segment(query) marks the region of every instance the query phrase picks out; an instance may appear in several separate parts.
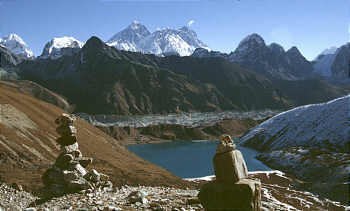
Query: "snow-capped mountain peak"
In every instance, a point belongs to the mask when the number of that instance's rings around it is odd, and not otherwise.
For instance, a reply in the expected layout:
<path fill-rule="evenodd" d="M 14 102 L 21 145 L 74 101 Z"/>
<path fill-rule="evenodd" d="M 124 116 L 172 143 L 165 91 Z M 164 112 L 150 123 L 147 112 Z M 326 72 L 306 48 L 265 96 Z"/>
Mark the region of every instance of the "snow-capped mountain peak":
<path fill-rule="evenodd" d="M 196 33 L 188 27 L 185 26 L 178 29 L 165 28 L 159 29 L 152 33 L 148 31 L 146 27 L 137 21 L 135 21 L 123 30 L 115 35 L 110 39 L 108 40 L 107 44 L 121 50 L 133 51 L 137 51 L 145 53 L 149 53 L 159 55 L 165 55 L 174 54 L 182 56 L 188 56 L 192 54 L 196 48 L 204 48 L 210 50 L 203 42 L 199 40 Z"/>
<path fill-rule="evenodd" d="M 42 55 L 39 57 L 45 59 L 47 58 L 56 59 L 64 55 L 70 55 L 83 47 L 84 43 L 78 40 L 73 37 L 69 37 L 63 36 L 65 37 L 54 38 L 45 45 Z"/>
<path fill-rule="evenodd" d="M 73 37 L 60 37 L 58 38 L 53 38 L 52 43 L 52 45 L 50 50 L 51 52 L 53 48 L 58 48 L 73 47 L 77 47 L 81 48 L 84 44 L 84 43 L 78 40 Z"/>
<path fill-rule="evenodd" d="M 134 30 L 136 30 L 140 28 L 140 27 L 144 27 L 143 26 L 139 21 L 134 20 L 131 25 L 129 25 L 130 28 Z"/>
<path fill-rule="evenodd" d="M 34 57 L 34 53 L 30 50 L 26 43 L 25 43 L 21 37 L 16 34 L 10 34 L 6 37 L 2 37 L 4 38 L 0 39 L 0 44 L 16 55 L 27 58 L 32 58 Z"/>
<path fill-rule="evenodd" d="M 138 44 L 140 41 L 146 37 L 151 34 L 147 28 L 144 25 L 137 21 L 133 21 L 128 27 L 114 35 L 114 36 L 107 41 L 108 45 L 116 47 L 117 49 L 129 51 L 140 51 Z"/>

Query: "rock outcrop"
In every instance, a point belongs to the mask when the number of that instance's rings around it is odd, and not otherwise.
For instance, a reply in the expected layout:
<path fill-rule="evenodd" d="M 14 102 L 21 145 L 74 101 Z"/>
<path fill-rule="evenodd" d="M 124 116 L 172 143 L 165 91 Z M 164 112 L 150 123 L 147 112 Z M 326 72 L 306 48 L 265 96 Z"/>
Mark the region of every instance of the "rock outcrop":
<path fill-rule="evenodd" d="M 255 211 L 259 211 L 261 207 L 261 185 L 260 181 L 248 179 L 248 171 L 243 157 L 240 151 L 235 149 L 235 145 L 232 141 L 231 137 L 227 135 L 220 136 L 221 143 L 217 147 L 216 154 L 213 159 L 214 163 L 214 169 L 216 177 L 216 180 L 203 185 L 199 194 L 199 198 L 205 210 L 236 210 Z"/>
<path fill-rule="evenodd" d="M 112 184 L 107 175 L 97 172 L 95 169 L 87 170 L 86 167 L 91 164 L 93 159 L 88 157 L 83 157 L 78 144 L 76 135 L 77 131 L 73 124 L 75 117 L 64 113 L 54 121 L 59 125 L 55 131 L 62 136 L 56 140 L 61 148 L 61 152 L 57 158 L 52 168 L 48 169 L 42 176 L 42 180 L 50 196 L 63 195 L 61 194 L 67 193 L 85 191 L 91 191 L 97 188 L 112 188 Z"/>

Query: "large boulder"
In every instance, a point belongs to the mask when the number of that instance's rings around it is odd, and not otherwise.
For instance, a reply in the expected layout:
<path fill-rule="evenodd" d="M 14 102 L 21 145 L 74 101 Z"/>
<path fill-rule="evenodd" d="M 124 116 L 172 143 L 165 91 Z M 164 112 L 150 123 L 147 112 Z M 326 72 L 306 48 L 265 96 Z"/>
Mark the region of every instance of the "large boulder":
<path fill-rule="evenodd" d="M 203 185 L 201 189 L 199 194 L 199 198 L 202 204 L 206 211 L 215 210 L 220 210 L 243 211 L 260 211 L 261 205 L 261 184 L 259 181 L 248 179 L 242 179 L 234 184 L 226 184 L 215 181 Z"/>
<path fill-rule="evenodd" d="M 232 184 L 237 182 L 241 179 L 247 178 L 248 174 L 247 166 L 241 153 L 239 150 L 232 150 L 234 151 L 229 151 L 222 153 L 216 153 L 213 159 L 215 175 L 216 175 L 216 181 L 219 182 L 223 183 Z"/>

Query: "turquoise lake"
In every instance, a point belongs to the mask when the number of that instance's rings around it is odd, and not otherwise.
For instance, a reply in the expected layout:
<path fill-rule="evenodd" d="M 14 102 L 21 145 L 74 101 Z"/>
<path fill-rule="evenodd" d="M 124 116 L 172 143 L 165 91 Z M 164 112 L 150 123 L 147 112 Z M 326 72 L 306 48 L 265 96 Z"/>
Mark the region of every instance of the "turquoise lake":
<path fill-rule="evenodd" d="M 201 177 L 210 175 L 214 175 L 214 172 L 212 160 L 215 153 L 218 142 L 206 141 L 179 141 L 175 142 L 171 142 L 155 144 L 146 144 L 132 145 L 126 146 L 129 150 L 146 160 L 151 162 L 169 171 L 182 178 L 190 178 Z M 254 157 L 259 153 L 251 149 L 239 146 L 236 148 L 241 151 L 245 160 L 249 171 L 265 171 L 272 170 Z"/>

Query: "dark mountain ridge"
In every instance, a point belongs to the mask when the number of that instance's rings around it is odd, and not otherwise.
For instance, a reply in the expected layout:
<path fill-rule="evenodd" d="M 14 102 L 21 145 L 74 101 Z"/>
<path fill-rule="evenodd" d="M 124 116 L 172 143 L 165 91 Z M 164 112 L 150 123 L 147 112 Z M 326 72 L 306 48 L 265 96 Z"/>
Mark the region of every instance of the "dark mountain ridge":
<path fill-rule="evenodd" d="M 56 60 L 38 59 L 34 61 L 26 61 L 18 66 L 20 74 L 23 78 L 34 81 L 68 98 L 71 104 L 76 106 L 76 112 L 83 112 L 93 114 L 142 114 L 175 112 L 178 108 L 183 111 L 215 111 L 236 109 L 241 110 L 263 109 L 267 108 L 274 109 L 282 109 L 304 104 L 306 100 L 290 96 L 286 90 L 293 89 L 297 92 L 305 92 L 305 89 L 300 89 L 298 83 L 307 86 L 308 82 L 302 81 L 293 81 L 284 85 L 283 79 L 278 81 L 285 86 L 278 85 L 277 80 L 243 68 L 222 58 L 202 58 L 173 56 L 163 57 L 158 57 L 154 55 L 123 51 L 118 50 L 105 44 L 98 37 L 91 37 L 80 51 L 71 56 L 64 56 Z M 323 84 L 316 90 L 308 90 L 311 96 L 315 93 L 320 97 L 308 99 L 306 101 L 320 102 L 344 95 L 345 91 L 341 89 L 337 90 L 327 84 Z M 322 83 L 316 80 L 315 83 Z"/>
<path fill-rule="evenodd" d="M 260 35 L 253 33 L 242 40 L 234 51 L 229 54 L 223 53 L 216 51 L 209 51 L 206 49 L 201 48 L 197 49 L 192 55 L 194 57 L 206 58 L 211 57 L 217 57 L 224 58 L 232 62 L 237 63 L 241 66 L 271 78 L 286 80 L 303 80 L 315 76 L 312 72 L 313 70 L 312 63 L 307 60 L 295 46 L 286 51 L 284 50 L 282 46 L 276 43 L 266 44 L 264 40 Z"/>

